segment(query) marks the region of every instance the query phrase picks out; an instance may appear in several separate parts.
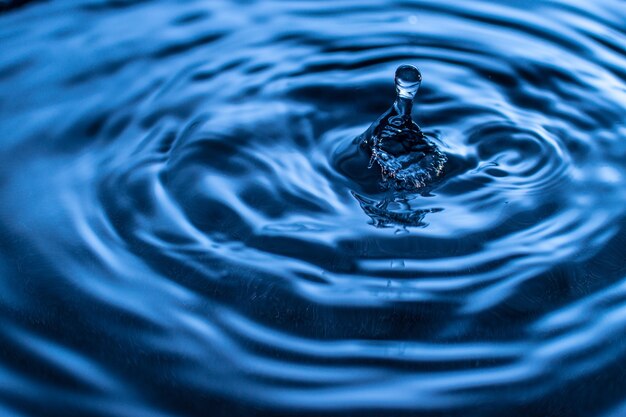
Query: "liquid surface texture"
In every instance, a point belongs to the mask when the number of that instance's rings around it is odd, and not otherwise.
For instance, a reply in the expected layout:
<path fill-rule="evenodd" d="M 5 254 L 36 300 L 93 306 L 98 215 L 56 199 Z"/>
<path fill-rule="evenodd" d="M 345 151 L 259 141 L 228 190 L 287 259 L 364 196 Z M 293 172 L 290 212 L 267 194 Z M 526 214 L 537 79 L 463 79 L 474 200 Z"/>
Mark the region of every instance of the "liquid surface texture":
<path fill-rule="evenodd" d="M 626 206 L 626 12 L 623 1 L 237 1 L 148 1 L 62 0 L 0 3 L 0 387 L 0 416 L 38 416 L 463 416 L 619 417 L 626 415 Z M 418 65 L 424 77 L 413 110 L 414 120 L 448 160 L 436 184 L 418 192 L 399 193 L 380 188 L 380 173 L 353 163 L 354 140 L 394 102 L 393 73 L 403 63 Z"/>

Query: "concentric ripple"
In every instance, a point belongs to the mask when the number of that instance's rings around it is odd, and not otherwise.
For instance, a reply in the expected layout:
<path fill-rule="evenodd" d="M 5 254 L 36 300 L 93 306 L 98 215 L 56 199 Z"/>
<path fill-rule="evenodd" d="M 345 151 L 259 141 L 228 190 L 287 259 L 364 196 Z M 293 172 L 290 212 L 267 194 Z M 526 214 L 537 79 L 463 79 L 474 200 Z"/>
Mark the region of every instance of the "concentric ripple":
<path fill-rule="evenodd" d="M 62 0 L 53 2 L 0 2 L 0 185 L 0 247 L 0 414 L 9 416 L 76 415 L 154 416 L 221 415 L 620 416 L 626 393 L 626 261 L 626 162 L 626 13 L 620 0 L 520 2 L 356 1 L 255 2 Z M 443 180 L 421 193 L 380 190 L 377 173 L 352 163 L 353 140 L 392 103 L 394 69 L 405 62 L 419 66 L 424 78 L 414 111 L 416 121 L 448 157 Z"/>

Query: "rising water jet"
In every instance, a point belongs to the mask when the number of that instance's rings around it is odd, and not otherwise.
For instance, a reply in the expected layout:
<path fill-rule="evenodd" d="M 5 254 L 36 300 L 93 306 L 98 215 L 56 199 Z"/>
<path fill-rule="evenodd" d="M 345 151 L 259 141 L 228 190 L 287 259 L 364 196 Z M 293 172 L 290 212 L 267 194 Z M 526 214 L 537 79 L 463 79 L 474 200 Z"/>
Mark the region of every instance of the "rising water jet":
<path fill-rule="evenodd" d="M 396 97 L 393 105 L 374 122 L 363 134 L 356 138 L 355 142 L 370 158 L 369 168 L 377 166 L 381 169 L 383 184 L 391 188 L 406 190 L 419 190 L 436 181 L 442 174 L 447 157 L 425 136 L 417 124 L 412 120 L 411 113 L 415 96 L 421 84 L 422 78 L 420 71 L 412 65 L 402 65 L 397 68 L 395 75 Z"/>

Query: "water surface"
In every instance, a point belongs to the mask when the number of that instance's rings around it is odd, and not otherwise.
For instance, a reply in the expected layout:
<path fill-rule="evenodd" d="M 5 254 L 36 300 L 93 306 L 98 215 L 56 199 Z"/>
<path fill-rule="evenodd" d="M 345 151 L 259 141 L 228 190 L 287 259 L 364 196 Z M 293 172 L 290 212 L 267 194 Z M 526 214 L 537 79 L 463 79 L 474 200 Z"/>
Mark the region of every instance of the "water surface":
<path fill-rule="evenodd" d="M 423 1 L 148 1 L 60 0 L 43 2 L 0 2 L 0 366 L 0 414 L 4 416 L 247 416 L 251 415 L 494 416 L 626 416 L 626 187 L 626 9 L 622 0 L 459 2 Z M 412 114 L 448 158 L 444 180 L 426 192 L 397 194 L 379 189 L 376 176 L 345 163 L 351 141 L 392 104 L 394 68 L 404 63 L 417 65 L 425 77 Z"/>

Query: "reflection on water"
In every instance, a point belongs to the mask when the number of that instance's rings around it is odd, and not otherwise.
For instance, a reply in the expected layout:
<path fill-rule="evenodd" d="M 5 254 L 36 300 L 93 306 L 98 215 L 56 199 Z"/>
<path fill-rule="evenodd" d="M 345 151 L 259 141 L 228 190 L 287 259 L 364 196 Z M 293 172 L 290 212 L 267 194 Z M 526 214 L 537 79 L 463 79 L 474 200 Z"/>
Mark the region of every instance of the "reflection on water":
<path fill-rule="evenodd" d="M 626 314 L 626 191 L 623 184 L 626 173 L 626 13 L 621 0 L 520 2 L 362 1 L 154 1 L 61 0 L 44 2 L 0 2 L 0 312 L 0 414 L 10 416 L 86 415 L 105 416 L 261 415 L 622 416 L 626 408 Z M 392 73 L 401 63 L 417 64 L 425 77 L 412 115 L 447 158 L 443 179 L 429 188 L 408 194 L 380 188 L 380 174 L 352 163 L 353 142 L 393 101 Z"/>

